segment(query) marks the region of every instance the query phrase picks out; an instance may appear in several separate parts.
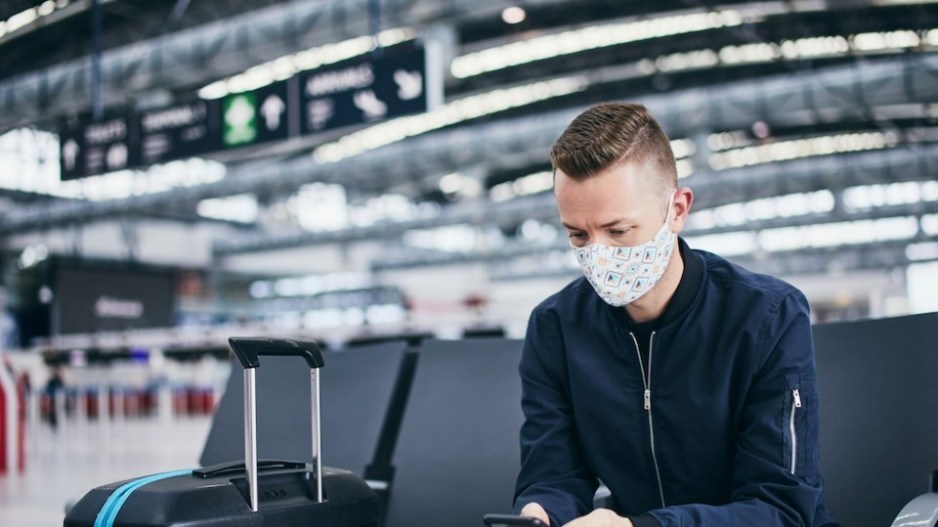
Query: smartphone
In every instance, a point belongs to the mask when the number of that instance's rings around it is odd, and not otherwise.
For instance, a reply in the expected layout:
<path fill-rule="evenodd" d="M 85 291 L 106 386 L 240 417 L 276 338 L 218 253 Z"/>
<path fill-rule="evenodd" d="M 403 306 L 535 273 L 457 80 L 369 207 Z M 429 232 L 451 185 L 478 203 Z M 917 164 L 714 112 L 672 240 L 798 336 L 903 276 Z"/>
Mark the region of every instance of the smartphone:
<path fill-rule="evenodd" d="M 515 515 L 495 514 L 488 514 L 483 517 L 483 522 L 490 527 L 550 527 L 539 519 L 532 517 Z"/>

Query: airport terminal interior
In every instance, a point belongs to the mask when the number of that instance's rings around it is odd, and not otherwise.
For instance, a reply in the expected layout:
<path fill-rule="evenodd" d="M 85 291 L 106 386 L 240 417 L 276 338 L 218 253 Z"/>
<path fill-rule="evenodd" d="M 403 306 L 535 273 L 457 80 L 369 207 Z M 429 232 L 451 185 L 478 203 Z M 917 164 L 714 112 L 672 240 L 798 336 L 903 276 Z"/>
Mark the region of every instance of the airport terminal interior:
<path fill-rule="evenodd" d="M 643 103 L 668 133 L 680 185 L 694 190 L 693 206 L 681 236 L 691 248 L 715 253 L 745 268 L 783 279 L 805 293 L 814 330 L 821 408 L 821 448 L 828 507 L 845 526 L 888 526 L 908 502 L 938 488 L 938 394 L 933 387 L 938 368 L 938 34 L 938 2 L 921 0 L 2 0 L 0 15 L 0 526 L 58 526 L 93 488 L 142 476 L 244 459 L 242 363 L 231 353 L 230 336 L 315 340 L 324 360 L 319 383 L 293 358 L 263 357 L 257 376 L 259 458 L 310 460 L 310 442 L 319 443 L 324 465 L 350 470 L 377 494 L 382 527 L 477 527 L 485 513 L 510 513 L 519 463 L 518 432 L 522 419 L 518 365 L 532 309 L 582 274 L 557 210 L 549 151 L 566 126 L 585 109 L 608 100 Z M 313 439 L 309 386 L 321 386 L 322 440 Z"/>

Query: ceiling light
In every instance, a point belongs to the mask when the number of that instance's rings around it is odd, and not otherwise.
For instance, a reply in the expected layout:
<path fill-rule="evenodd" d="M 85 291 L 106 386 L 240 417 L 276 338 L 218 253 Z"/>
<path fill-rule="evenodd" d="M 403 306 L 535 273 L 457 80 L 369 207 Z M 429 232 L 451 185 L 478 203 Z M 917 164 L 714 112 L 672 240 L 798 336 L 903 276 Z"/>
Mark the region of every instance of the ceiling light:
<path fill-rule="evenodd" d="M 924 233 L 929 236 L 934 236 L 938 235 L 938 214 L 929 214 L 921 216 L 921 228 Z"/>
<path fill-rule="evenodd" d="M 483 116 L 557 97 L 581 91 L 589 84 L 585 78 L 578 76 L 573 76 L 538 82 L 508 88 L 498 89 L 450 102 L 438 109 L 427 113 L 390 120 L 347 135 L 336 141 L 319 146 L 313 153 L 314 159 L 319 162 L 334 162 L 418 135 Z"/>
<path fill-rule="evenodd" d="M 403 244 L 410 246 L 447 252 L 462 253 L 472 252 L 477 246 L 476 230 L 472 225 L 464 224 L 459 224 L 433 228 L 409 230 L 402 235 Z"/>
<path fill-rule="evenodd" d="M 714 151 L 722 151 L 743 146 L 748 146 L 752 142 L 748 136 L 744 131 L 736 130 L 738 131 L 713 133 L 708 135 L 707 140 L 708 147 Z"/>
<path fill-rule="evenodd" d="M 794 250 L 812 247 L 831 247 L 845 245 L 867 244 L 880 241 L 910 239 L 918 233 L 919 223 L 914 216 L 885 218 L 876 220 L 863 220 L 771 229 L 761 231 L 758 235 L 760 247 L 769 252 Z"/>
<path fill-rule="evenodd" d="M 738 46 L 727 46 L 720 49 L 719 54 L 720 61 L 725 64 L 734 64 L 760 62 L 767 62 L 775 60 L 779 58 L 781 53 L 778 45 L 773 43 L 754 43 Z"/>
<path fill-rule="evenodd" d="M 823 36 L 819 37 L 804 38 L 795 40 L 786 40 L 781 43 L 781 53 L 785 58 L 790 59 L 836 55 L 846 53 L 851 48 L 846 38 L 842 36 Z"/>
<path fill-rule="evenodd" d="M 706 68 L 716 66 L 719 62 L 719 57 L 713 50 L 706 49 L 696 51 L 676 53 L 659 57 L 655 61 L 655 65 L 658 70 L 666 72 L 671 71 Z"/>
<path fill-rule="evenodd" d="M 754 135 L 761 139 L 765 139 L 772 133 L 767 123 L 763 121 L 756 121 L 752 126 L 752 130 Z"/>
<path fill-rule="evenodd" d="M 526 19 L 526 14 L 525 10 L 520 7 L 512 6 L 504 9 L 501 16 L 504 22 L 508 24 L 517 24 L 522 22 Z"/>
<path fill-rule="evenodd" d="M 710 166 L 716 170 L 722 170 L 795 159 L 839 153 L 882 149 L 895 146 L 898 142 L 898 136 L 893 132 L 865 132 L 815 137 L 740 148 L 712 154 L 710 158 Z"/>
<path fill-rule="evenodd" d="M 693 174 L 694 169 L 694 165 L 690 160 L 686 159 L 678 159 L 676 162 L 677 177 L 681 179 L 685 178 Z"/>
<path fill-rule="evenodd" d="M 11 33 L 35 21 L 39 16 L 36 8 L 30 8 L 10 17 L 7 21 L 7 32 Z"/>
<path fill-rule="evenodd" d="M 691 214 L 690 219 L 691 224 L 695 230 L 699 230 L 727 226 L 742 225 L 748 222 L 803 215 L 827 213 L 834 209 L 834 194 L 827 189 L 810 193 L 799 193 L 753 200 L 746 202 L 734 203 L 700 211 Z"/>
<path fill-rule="evenodd" d="M 688 237 L 688 242 L 696 249 L 708 250 L 718 252 L 723 255 L 729 256 L 733 256 L 745 254 L 751 254 L 758 248 L 756 238 L 756 234 L 751 232 L 732 232 L 729 233 L 699 236 L 692 236 Z"/>
<path fill-rule="evenodd" d="M 924 40 L 928 45 L 933 46 L 938 46 L 938 29 L 933 29 L 928 31 L 925 35 Z"/>
<path fill-rule="evenodd" d="M 905 253 L 908 259 L 914 261 L 938 260 L 938 242 L 924 242 L 907 245 Z"/>
<path fill-rule="evenodd" d="M 39 16 L 46 16 L 50 14 L 56 9 L 55 2 L 51 0 L 47 0 L 40 5 L 37 9 Z"/>
<path fill-rule="evenodd" d="M 919 36 L 914 31 L 908 30 L 900 30 L 902 31 L 862 33 L 852 36 L 852 44 L 854 49 L 862 51 L 877 51 L 889 49 L 915 48 L 921 43 Z"/>
<path fill-rule="evenodd" d="M 739 11 L 728 10 L 717 12 L 687 14 L 613 24 L 595 25 L 515 42 L 505 45 L 490 48 L 458 57 L 452 61 L 451 72 L 456 78 L 465 78 L 522 64 L 606 47 L 688 33 L 741 25 L 744 18 Z"/>
<path fill-rule="evenodd" d="M 938 182 L 933 181 L 919 182 L 912 181 L 887 184 L 868 185 L 852 187 L 844 189 L 842 199 L 847 210 L 864 210 L 874 208 L 924 202 L 938 201 Z"/>
<path fill-rule="evenodd" d="M 439 189 L 446 194 L 455 194 L 462 190 L 464 182 L 464 176 L 460 173 L 451 173 L 442 177 L 439 182 Z"/>
<path fill-rule="evenodd" d="M 936 0 L 873 0 L 872 4 L 879 5 L 914 5 L 927 4 L 938 3 Z"/>
<path fill-rule="evenodd" d="M 696 152 L 696 143 L 691 139 L 683 138 L 681 139 L 675 139 L 670 141 L 670 145 L 674 156 L 677 159 L 688 157 L 692 155 Z"/>
<path fill-rule="evenodd" d="M 251 223 L 257 220 L 259 212 L 259 206 L 256 197 L 251 194 L 240 194 L 218 198 L 211 198 L 200 201 L 197 205 L 197 214 L 203 217 L 245 223 Z"/>
<path fill-rule="evenodd" d="M 209 84 L 199 90 L 197 95 L 204 99 L 216 99 L 232 93 L 237 93 L 258 88 L 279 80 L 285 80 L 297 72 L 317 68 L 366 54 L 375 49 L 376 44 L 387 47 L 416 38 L 416 32 L 408 28 L 396 28 L 383 31 L 376 36 L 360 36 L 340 42 L 312 48 L 256 65 L 241 73 Z"/>

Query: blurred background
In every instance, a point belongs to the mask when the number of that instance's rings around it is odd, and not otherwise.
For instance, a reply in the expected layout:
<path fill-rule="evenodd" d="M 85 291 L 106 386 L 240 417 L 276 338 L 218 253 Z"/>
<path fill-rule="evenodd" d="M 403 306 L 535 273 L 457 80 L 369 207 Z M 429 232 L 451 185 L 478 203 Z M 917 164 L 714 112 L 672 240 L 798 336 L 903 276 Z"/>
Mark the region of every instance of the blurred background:
<path fill-rule="evenodd" d="M 522 337 L 531 308 L 580 274 L 558 221 L 547 152 L 569 121 L 591 104 L 609 100 L 642 101 L 670 136 L 682 183 L 697 195 L 685 235 L 689 244 L 791 282 L 807 293 L 815 323 L 938 312 L 938 7 L 927 0 L 797 0 L 750 2 L 567 0 L 197 0 L 5 0 L 0 6 L 0 346 L 12 386 L 26 402 L 20 420 L 31 424 L 20 445 L 40 459 L 78 459 L 68 448 L 94 450 L 104 436 L 94 423 L 186 421 L 195 440 L 179 457 L 188 460 L 197 451 L 229 370 L 225 340 L 230 335 L 304 335 L 335 349 L 357 342 L 429 336 L 450 340 L 475 335 Z M 4 483 L 0 505 L 11 510 L 31 485 Z M 119 457 L 109 471 L 62 489 L 64 495 L 114 476 L 127 460 Z M 63 426 L 86 431 L 84 447 L 61 440 Z"/>

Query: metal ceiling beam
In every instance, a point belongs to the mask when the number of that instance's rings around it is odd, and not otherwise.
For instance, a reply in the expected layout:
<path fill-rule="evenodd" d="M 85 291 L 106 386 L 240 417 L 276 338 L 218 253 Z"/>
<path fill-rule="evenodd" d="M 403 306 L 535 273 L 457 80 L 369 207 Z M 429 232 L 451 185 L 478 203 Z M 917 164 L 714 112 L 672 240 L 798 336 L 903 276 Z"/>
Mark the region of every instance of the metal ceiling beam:
<path fill-rule="evenodd" d="M 368 20 L 361 13 L 367 10 L 368 0 L 347 0 L 326 2 L 297 1 L 265 8 L 164 36 L 110 50 L 102 55 L 102 95 L 105 106 L 128 104 L 137 94 L 156 89 L 168 90 L 189 89 L 242 71 L 247 67 L 315 46 L 369 33 Z M 79 59 L 38 71 L 0 81 L 0 132 L 17 127 L 44 121 L 46 125 L 54 117 L 87 109 L 91 98 L 90 78 L 87 60 Z M 505 7 L 501 0 L 477 0 L 473 2 L 441 2 L 430 0 L 384 0 L 382 17 L 390 23 L 419 26 L 441 21 L 456 22 L 461 19 L 491 15 Z M 82 0 L 37 21 L 56 18 L 87 7 L 87 0 Z M 788 8 L 780 8 L 773 1 L 746 8 L 756 13 L 763 9 L 770 13 L 790 12 Z M 570 3 L 570 0 L 532 0 L 526 3 L 533 8 Z M 660 5 L 661 12 L 671 9 L 688 9 L 681 2 Z M 859 2 L 850 7 L 863 7 L 871 2 Z"/>
<path fill-rule="evenodd" d="M 914 150 L 905 148 L 891 151 L 880 151 L 816 158 L 738 169 L 724 173 L 702 172 L 680 182 L 695 190 L 695 208 L 701 210 L 738 202 L 781 195 L 825 189 L 837 190 L 853 186 L 911 181 L 929 181 L 938 173 L 938 145 L 928 145 Z M 363 240 L 399 236 L 406 231 L 461 224 L 497 223 L 503 225 L 517 224 L 527 219 L 554 220 L 557 216 L 556 206 L 552 192 L 497 203 L 465 202 L 448 206 L 437 216 L 401 222 L 390 222 L 329 232 L 299 232 L 286 235 L 258 234 L 234 240 L 219 241 L 213 250 L 221 255 L 332 243 L 346 243 Z"/>
<path fill-rule="evenodd" d="M 885 269 L 901 269 L 913 263 L 906 255 L 906 249 L 911 243 L 932 242 L 938 241 L 938 236 L 921 236 L 912 240 L 879 242 L 872 244 L 819 248 L 814 248 L 792 251 L 771 253 L 757 256 L 741 255 L 730 259 L 754 271 L 777 276 L 787 276 L 842 273 L 862 270 Z"/>
<path fill-rule="evenodd" d="M 249 223 L 203 216 L 191 211 L 171 209 L 150 209 L 138 211 L 129 211 L 124 217 L 132 217 L 170 220 L 189 224 L 200 223 L 213 223 L 226 225 L 246 230 L 256 228 L 256 222 Z M 61 203 L 74 202 L 82 202 L 75 198 L 60 197 L 28 191 L 0 188 L 0 198 L 8 198 L 18 203 L 20 207 L 32 207 L 39 203 L 57 202 Z M 24 206 L 22 202 L 29 202 Z"/>
<path fill-rule="evenodd" d="M 5 45 L 16 39 L 27 35 L 35 31 L 47 28 L 52 25 L 72 17 L 84 14 L 92 8 L 93 0 L 74 0 L 63 8 L 57 9 L 47 16 L 41 16 L 29 23 L 13 31 L 0 36 L 0 45 Z M 112 2 L 114 0 L 97 0 L 101 6 Z"/>
<path fill-rule="evenodd" d="M 157 88 L 166 89 L 190 88 L 241 72 L 247 67 L 316 46 L 368 34 L 368 17 L 360 15 L 367 11 L 369 0 L 344 0 L 323 2 L 295 1 L 257 10 L 238 16 L 107 51 L 102 56 L 102 92 L 104 105 L 126 104 L 136 94 Z M 5 130 L 88 108 L 91 100 L 91 90 L 88 60 L 80 59 L 0 82 L 0 130 Z M 383 0 L 382 8 L 387 18 L 394 21 L 406 13 L 415 0 Z"/>
<path fill-rule="evenodd" d="M 938 236 L 920 236 L 912 240 L 889 241 L 873 244 L 801 249 L 801 250 L 768 253 L 758 256 L 746 255 L 728 256 L 727 259 L 753 271 L 783 277 L 792 276 L 843 273 L 854 271 L 877 269 L 900 269 L 917 262 L 910 260 L 906 254 L 906 247 L 911 244 L 925 242 L 938 242 Z M 581 274 L 577 268 L 555 268 L 540 270 L 515 269 L 489 271 L 493 280 L 521 280 L 538 278 L 565 277 L 575 278 Z"/>
<path fill-rule="evenodd" d="M 369 34 L 368 12 L 370 0 L 294 0 L 107 51 L 102 55 L 102 99 L 105 106 L 123 105 L 133 101 L 135 95 L 157 89 L 168 90 L 191 89 L 243 71 L 249 67 L 310 48 Z M 35 72 L 0 80 L 0 132 L 36 123 L 46 123 L 57 116 L 84 111 L 90 106 L 91 90 L 88 60 L 78 59 Z M 382 0 L 380 6 L 385 28 L 405 25 L 419 27 L 445 20 L 455 21 L 458 17 L 504 9 L 504 0 L 474 0 L 470 2 L 440 2 L 436 0 Z M 50 16 L 51 20 L 89 7 L 88 0 L 80 0 L 74 9 L 70 6 Z M 534 5 L 561 4 L 571 0 L 530 0 Z"/>
<path fill-rule="evenodd" d="M 910 204 L 894 205 L 851 211 L 846 211 L 839 206 L 829 213 L 823 213 L 783 217 L 761 220 L 752 220 L 740 225 L 730 225 L 707 228 L 696 228 L 688 227 L 685 231 L 685 236 L 703 236 L 716 235 L 744 231 L 757 231 L 804 226 L 822 225 L 832 223 L 871 220 L 899 217 L 909 217 L 914 216 L 920 218 L 923 214 L 938 214 L 938 202 L 919 202 Z"/>
<path fill-rule="evenodd" d="M 492 168 L 507 160 L 514 165 L 525 159 L 532 164 L 543 162 L 552 142 L 583 108 L 575 108 L 455 128 L 414 138 L 333 163 L 317 163 L 310 155 L 270 165 L 255 164 L 231 169 L 227 178 L 213 183 L 124 199 L 89 203 L 61 204 L 17 209 L 0 218 L 0 235 L 72 223 L 138 210 L 163 207 L 169 204 L 195 203 L 203 199 L 243 193 L 283 193 L 307 183 L 319 181 L 366 187 L 379 178 L 385 187 L 410 181 L 417 174 L 454 172 L 467 163 L 485 160 Z M 745 129 L 758 119 L 772 126 L 808 126 L 822 122 L 868 122 L 870 108 L 938 102 L 938 54 L 917 54 L 899 59 L 872 60 L 812 71 L 796 76 L 784 75 L 646 97 L 642 99 L 672 137 L 694 137 L 714 131 Z M 738 179 L 744 182 L 750 172 L 746 169 Z M 762 167 L 751 169 L 756 172 L 776 169 Z M 917 165 L 921 155 L 905 164 Z M 850 167 L 840 163 L 840 171 Z"/>
<path fill-rule="evenodd" d="M 919 216 L 938 213 L 938 202 L 921 202 L 919 203 L 881 207 L 858 211 L 847 211 L 836 209 L 830 213 L 775 218 L 750 222 L 740 225 L 700 229 L 689 226 L 680 235 L 688 238 L 727 233 L 749 231 L 757 233 L 764 230 L 811 225 L 819 225 L 849 221 L 873 220 L 896 217 Z M 411 256 L 414 252 L 403 246 L 397 251 L 389 247 L 386 256 L 372 265 L 372 270 L 377 271 L 470 263 L 503 261 L 526 256 L 542 256 L 548 253 L 570 249 L 569 242 L 561 235 L 561 241 L 548 245 L 538 245 L 519 241 L 507 247 L 498 247 L 489 252 L 454 253 L 417 251 L 417 256 Z M 395 258 L 395 252 L 409 255 Z M 554 213 L 553 218 L 559 226 L 559 220 Z"/>

